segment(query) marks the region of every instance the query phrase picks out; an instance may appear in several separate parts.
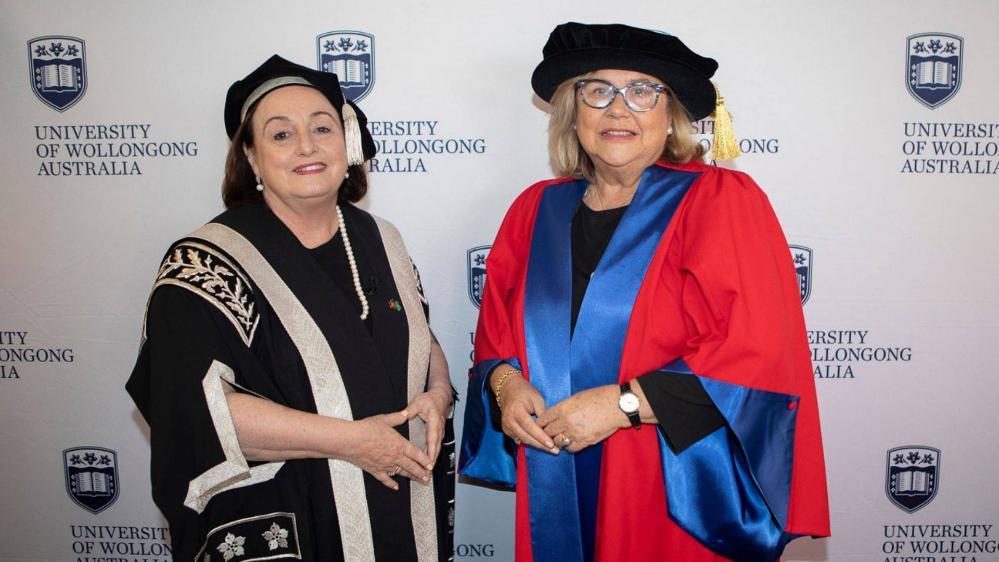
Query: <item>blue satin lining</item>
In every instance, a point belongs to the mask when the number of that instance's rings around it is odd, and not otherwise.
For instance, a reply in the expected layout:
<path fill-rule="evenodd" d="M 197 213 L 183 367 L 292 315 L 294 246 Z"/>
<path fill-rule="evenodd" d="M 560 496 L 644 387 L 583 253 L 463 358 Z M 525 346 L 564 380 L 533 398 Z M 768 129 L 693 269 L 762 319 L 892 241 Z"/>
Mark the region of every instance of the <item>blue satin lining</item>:
<path fill-rule="evenodd" d="M 660 433 L 659 438 L 669 512 L 674 521 L 712 551 L 740 562 L 772 562 L 779 557 L 785 545 L 796 536 L 782 532 L 786 525 L 790 491 L 794 433 L 798 398 L 791 395 L 762 391 L 699 376 L 693 373 L 681 359 L 661 369 L 665 372 L 696 375 L 728 424 L 702 439 L 678 455 L 674 454 Z"/>
<path fill-rule="evenodd" d="M 631 205 L 627 209 L 589 283 L 570 341 L 570 326 L 572 283 L 571 256 L 571 221 L 578 208 L 586 185 L 583 181 L 551 186 L 542 197 L 534 230 L 525 293 L 525 332 L 531 380 L 550 406 L 575 393 L 598 386 L 617 383 L 622 351 L 633 304 L 655 250 L 678 205 L 698 174 L 653 166 L 645 171 Z M 574 454 L 565 453 L 555 456 L 529 448 L 527 454 L 532 536 L 544 539 L 532 541 L 535 562 L 593 561 L 602 444 Z"/>
<path fill-rule="evenodd" d="M 552 185 L 547 188 L 540 201 L 532 239 L 525 291 L 524 315 L 526 348 L 531 382 L 544 397 L 546 405 L 551 406 L 571 395 L 573 391 L 570 377 L 569 336 L 571 313 L 571 220 L 585 191 L 585 182 Z M 579 505 L 577 500 L 576 467 L 572 454 L 554 455 L 527 447 L 526 454 L 533 557 L 535 562 L 562 562 L 583 560 Z"/>
<path fill-rule="evenodd" d="M 458 472 L 463 476 L 479 480 L 503 487 L 514 488 L 516 481 L 516 445 L 501 432 L 494 429 L 489 402 L 490 398 L 487 384 L 488 376 L 496 366 L 504 362 L 520 369 L 520 362 L 515 358 L 483 360 L 472 368 L 468 385 L 461 448 L 459 457 Z"/>

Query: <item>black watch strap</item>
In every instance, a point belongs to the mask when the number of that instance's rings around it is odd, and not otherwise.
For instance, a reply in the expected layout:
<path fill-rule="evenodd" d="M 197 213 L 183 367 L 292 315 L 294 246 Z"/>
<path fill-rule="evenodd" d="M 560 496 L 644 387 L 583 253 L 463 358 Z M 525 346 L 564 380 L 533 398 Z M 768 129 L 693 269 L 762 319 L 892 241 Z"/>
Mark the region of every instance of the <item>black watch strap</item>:
<path fill-rule="evenodd" d="M 634 411 L 630 412 L 624 411 L 630 422 L 633 428 L 637 429 L 641 427 L 641 420 L 638 408 Z M 632 391 L 630 381 L 627 382 L 621 383 L 620 387 L 621 395 L 630 394 L 635 396 L 637 402 L 637 395 Z"/>

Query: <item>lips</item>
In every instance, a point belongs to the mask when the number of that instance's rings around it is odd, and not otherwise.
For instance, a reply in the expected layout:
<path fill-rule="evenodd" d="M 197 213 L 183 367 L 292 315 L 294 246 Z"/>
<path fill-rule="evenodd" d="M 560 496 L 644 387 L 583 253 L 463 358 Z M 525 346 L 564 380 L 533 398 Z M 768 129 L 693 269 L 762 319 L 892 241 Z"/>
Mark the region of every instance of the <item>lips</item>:
<path fill-rule="evenodd" d="M 321 162 L 311 162 L 309 163 L 302 164 L 291 170 L 297 174 L 304 175 L 320 173 L 326 170 L 327 166 Z"/>
<path fill-rule="evenodd" d="M 637 136 L 637 133 L 633 131 L 624 129 L 608 129 L 600 132 L 600 136 L 606 138 L 629 138 Z"/>

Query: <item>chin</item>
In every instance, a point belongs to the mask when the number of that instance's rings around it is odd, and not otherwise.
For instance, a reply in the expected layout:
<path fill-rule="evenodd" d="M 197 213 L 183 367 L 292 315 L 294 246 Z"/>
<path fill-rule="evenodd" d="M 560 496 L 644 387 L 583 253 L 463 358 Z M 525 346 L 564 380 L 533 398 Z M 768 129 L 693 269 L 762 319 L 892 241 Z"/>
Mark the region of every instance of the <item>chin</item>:
<path fill-rule="evenodd" d="M 633 154 L 606 154 L 598 156 L 598 158 L 593 160 L 596 162 L 599 158 L 605 165 L 613 168 L 626 166 L 647 160 L 644 156 L 632 153 Z"/>
<path fill-rule="evenodd" d="M 294 192 L 303 197 L 323 197 L 328 196 L 337 192 L 341 182 L 336 182 L 329 178 L 317 179 L 319 178 L 311 178 L 308 182 L 301 183 L 294 188 Z"/>

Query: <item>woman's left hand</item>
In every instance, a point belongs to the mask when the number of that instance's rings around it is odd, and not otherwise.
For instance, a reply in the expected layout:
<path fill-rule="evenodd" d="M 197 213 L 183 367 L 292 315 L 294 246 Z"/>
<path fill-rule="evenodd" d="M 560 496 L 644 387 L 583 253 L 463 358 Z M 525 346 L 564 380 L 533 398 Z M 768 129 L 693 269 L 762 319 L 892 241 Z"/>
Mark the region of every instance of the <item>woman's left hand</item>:
<path fill-rule="evenodd" d="M 441 444 L 445 427 L 445 419 L 452 402 L 452 389 L 440 387 L 431 389 L 415 397 L 406 408 L 410 418 L 418 416 L 426 425 L 426 432 L 427 446 L 425 451 L 430 458 L 432 463 L 436 464 L 437 457 L 441 449 Z"/>
<path fill-rule="evenodd" d="M 552 437 L 556 445 L 570 452 L 576 452 L 602 441 L 619 429 L 630 426 L 628 419 L 618 406 L 620 391 L 616 385 L 607 385 L 590 389 L 574 394 L 545 411 L 537 420 L 548 435 Z"/>

